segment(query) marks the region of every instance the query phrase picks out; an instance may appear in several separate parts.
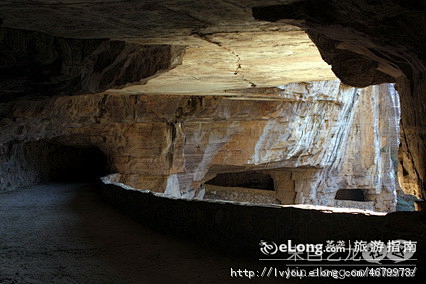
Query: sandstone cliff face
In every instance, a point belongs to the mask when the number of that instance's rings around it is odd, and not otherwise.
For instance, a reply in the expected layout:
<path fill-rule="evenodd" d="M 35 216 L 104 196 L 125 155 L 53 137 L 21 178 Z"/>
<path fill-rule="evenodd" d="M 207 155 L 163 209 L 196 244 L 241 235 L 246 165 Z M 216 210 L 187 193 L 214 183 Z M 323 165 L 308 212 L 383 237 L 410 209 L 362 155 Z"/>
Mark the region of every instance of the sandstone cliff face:
<path fill-rule="evenodd" d="M 255 18 L 274 22 L 295 24 L 306 29 L 310 37 L 315 43 L 325 61 L 332 65 L 335 73 L 344 83 L 359 87 L 386 82 L 397 82 L 396 86 L 401 96 L 401 138 L 400 167 L 399 174 L 402 188 L 407 193 L 412 193 L 420 197 L 426 197 L 425 187 L 426 175 L 425 169 L 426 147 L 424 132 L 426 125 L 424 113 L 425 106 L 424 99 L 426 92 L 426 82 L 425 78 L 426 66 L 426 50 L 425 46 L 426 36 L 424 32 L 426 25 L 426 5 L 424 1 L 410 1 L 388 0 L 383 1 L 351 0 L 332 0 L 328 1 L 298 1 L 276 5 L 252 8 Z"/>
<path fill-rule="evenodd" d="M 349 134 L 348 142 L 343 158 L 338 167 L 338 175 L 337 182 L 340 188 L 357 189 L 363 189 L 368 201 L 369 200 L 375 201 L 375 208 L 384 211 L 391 211 L 395 210 L 396 197 L 396 191 L 400 189 L 397 180 L 399 137 L 399 119 L 400 115 L 399 96 L 392 85 L 386 84 L 365 88 L 360 94 L 359 101 L 355 111 L 354 119 Z"/>
<path fill-rule="evenodd" d="M 0 3 L 1 43 L 1 88 L 0 99 L 6 103 L 22 95 L 31 95 L 35 101 L 2 106 L 0 110 L 2 141 L 11 149 L 34 139 L 52 140 L 71 145 L 95 145 L 109 156 L 112 172 L 120 172 L 118 179 L 139 187 L 163 190 L 172 195 L 202 196 L 198 187 L 220 171 L 270 170 L 277 186 L 288 186 L 292 190 L 276 192 L 284 202 L 331 204 L 334 193 L 338 188 L 361 187 L 373 201 L 392 179 L 389 159 L 383 155 L 395 156 L 394 142 L 384 141 L 388 129 L 397 127 L 383 123 L 389 112 L 378 91 L 365 91 L 372 100 L 336 95 L 331 83 L 286 85 L 282 90 L 275 88 L 286 83 L 335 78 L 330 69 L 346 84 L 357 87 L 394 81 L 401 96 L 401 146 L 399 156 L 399 179 L 404 191 L 424 197 L 426 145 L 424 135 L 425 53 L 425 4 L 420 1 L 386 0 L 382 1 L 348 0 L 300 1 L 296 0 L 240 1 L 229 0 L 207 1 L 117 1 L 68 2 L 44 0 L 24 3 L 12 0 Z M 41 96 L 98 92 L 105 90 L 105 94 L 48 99 L 40 103 Z M 367 109 L 362 116 L 357 116 L 355 110 L 361 104 Z M 12 151 L 3 151 L 4 160 L 10 159 Z M 383 199 L 391 202 L 393 192 Z M 372 125 L 379 130 L 373 131 L 366 125 Z M 359 133 L 368 136 L 361 139 Z"/>
<path fill-rule="evenodd" d="M 389 129 L 396 126 L 398 120 L 395 112 L 379 112 L 379 108 L 391 108 L 390 85 L 360 89 L 344 86 L 338 80 L 287 84 L 281 87 L 244 91 L 244 96 L 205 96 L 127 95 L 103 94 L 52 98 L 39 101 L 24 100 L 2 105 L 2 110 L 6 117 L 0 121 L 3 131 L 0 142 L 3 146 L 1 180 L 2 190 L 8 190 L 12 186 L 29 184 L 42 179 L 42 175 L 32 174 L 43 152 L 36 148 L 21 154 L 29 141 L 49 142 L 78 147 L 96 146 L 108 157 L 110 172 L 116 173 L 114 180 L 137 188 L 155 191 L 178 197 L 201 198 L 204 193 L 203 184 L 219 173 L 242 172 L 256 170 L 270 175 L 274 180 L 277 200 L 285 204 L 303 203 L 325 205 L 334 205 L 334 195 L 339 188 L 362 188 L 367 190 L 369 200 L 376 201 L 376 210 L 389 211 L 394 207 L 395 183 L 392 177 L 394 165 L 388 164 L 397 144 L 395 133 Z M 49 158 L 43 158 L 44 164 L 49 163 Z"/>

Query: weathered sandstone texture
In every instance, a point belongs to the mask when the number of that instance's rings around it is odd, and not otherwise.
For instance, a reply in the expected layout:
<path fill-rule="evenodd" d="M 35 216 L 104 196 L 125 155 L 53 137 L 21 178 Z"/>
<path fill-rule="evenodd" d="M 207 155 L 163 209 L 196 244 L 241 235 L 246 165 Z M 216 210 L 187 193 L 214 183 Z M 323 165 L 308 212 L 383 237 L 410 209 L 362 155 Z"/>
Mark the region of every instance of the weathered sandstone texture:
<path fill-rule="evenodd" d="M 73 39 L 56 37 L 38 32 L 4 28 L 0 28 L 0 67 L 2 78 L 0 82 L 0 101 L 10 101 L 23 96 L 52 96 L 62 94 L 75 94 L 100 92 L 109 88 L 123 86 L 135 83 L 142 84 L 149 79 L 173 68 L 180 64 L 185 50 L 184 46 L 158 45 L 144 45 L 106 39 Z"/>
<path fill-rule="evenodd" d="M 13 184 L 13 179 L 28 180 L 28 184 L 33 183 L 39 175 L 29 176 L 33 168 L 31 164 L 38 163 L 40 150 L 34 149 L 24 155 L 18 149 L 35 140 L 43 147 L 44 143 L 53 143 L 76 147 L 97 147 L 107 156 L 110 172 L 116 173 L 114 180 L 141 189 L 146 189 L 177 197 L 202 198 L 205 192 L 203 184 L 220 173 L 244 172 L 256 170 L 273 177 L 276 197 L 283 204 L 301 203 L 323 205 L 334 205 L 334 197 L 338 188 L 360 188 L 366 190 L 366 199 L 375 202 L 375 210 L 392 211 L 396 205 L 394 166 L 391 162 L 396 156 L 398 143 L 395 129 L 398 124 L 398 109 L 396 93 L 391 85 L 374 86 L 361 89 L 345 86 L 338 80 L 328 81 L 294 83 L 275 88 L 256 88 L 249 91 L 236 90 L 244 94 L 236 96 L 191 96 L 106 94 L 55 97 L 37 101 L 23 100 L 8 104 L 3 104 L 1 108 L 6 117 L 0 121 L 4 133 L 0 138 L 2 147 L 1 182 L 2 190 L 10 189 L 6 184 Z"/>
<path fill-rule="evenodd" d="M 224 187 L 212 185 L 206 185 L 205 188 L 206 192 L 203 199 L 208 200 L 225 200 L 235 202 L 244 202 L 254 204 L 280 204 L 280 201 L 278 200 L 274 191 L 269 191 L 249 188 L 237 187 Z"/>
<path fill-rule="evenodd" d="M 385 85 L 374 86 L 363 89 L 350 131 L 344 159 L 340 164 L 338 182 L 340 188 L 355 188 L 364 189 L 368 200 L 374 200 L 377 208 L 377 204 L 388 204 L 387 210 L 395 210 L 396 191 L 400 190 L 397 180 L 399 137 L 399 121 L 400 115 L 399 96 L 392 85 L 384 84 Z"/>
<path fill-rule="evenodd" d="M 359 87 L 386 82 L 397 82 L 396 86 L 401 96 L 401 143 L 399 175 L 402 188 L 406 193 L 413 194 L 424 199 L 426 195 L 426 138 L 425 134 L 426 124 L 425 108 L 426 80 L 426 36 L 425 32 L 426 22 L 426 1 L 411 1 L 389 0 L 380 1 L 360 0 L 309 0 L 272 4 L 261 4 L 253 9 L 254 18 L 275 22 L 278 26 L 290 23 L 304 28 L 320 51 L 323 59 L 331 65 L 334 72 L 344 83 Z"/>
<path fill-rule="evenodd" d="M 287 85 L 287 89 L 302 89 L 301 101 L 297 101 L 296 91 L 287 98 L 277 86 L 295 82 L 333 79 L 332 70 L 343 83 L 356 87 L 395 82 L 401 98 L 401 132 L 398 174 L 403 191 L 424 198 L 426 177 L 425 108 L 426 9 L 424 1 L 374 0 L 245 0 L 196 1 L 192 0 L 92 1 L 88 2 L 51 0 L 27 1 L 8 0 L 0 2 L 0 23 L 2 27 L 0 46 L 1 102 L 19 101 L 24 95 L 30 95 L 33 102 L 17 103 L 16 113 L 7 105 L 0 108 L 2 144 L 20 144 L 39 139 L 73 145 L 96 145 L 107 155 L 110 171 L 121 173 L 116 178 L 137 187 L 164 190 L 167 194 L 202 197 L 201 185 L 217 173 L 253 170 L 272 171 L 277 194 L 283 202 L 330 204 L 337 188 L 362 188 L 368 199 L 393 203 L 392 183 L 397 141 L 386 133 L 398 126 L 385 123 L 388 111 L 393 112 L 375 91 L 365 91 L 370 100 L 342 95 L 336 96 L 332 87 L 322 86 L 325 90 L 309 96 L 302 85 Z M 43 96 L 86 94 L 97 93 L 89 96 L 65 97 L 40 101 Z M 355 111 L 359 104 L 369 110 L 358 116 Z M 295 187 L 289 191 L 278 190 L 279 186 Z M 6 161 L 11 152 L 3 151 Z M 142 104 L 146 111 L 133 104 Z M 383 211 L 393 206 L 384 205 Z"/>

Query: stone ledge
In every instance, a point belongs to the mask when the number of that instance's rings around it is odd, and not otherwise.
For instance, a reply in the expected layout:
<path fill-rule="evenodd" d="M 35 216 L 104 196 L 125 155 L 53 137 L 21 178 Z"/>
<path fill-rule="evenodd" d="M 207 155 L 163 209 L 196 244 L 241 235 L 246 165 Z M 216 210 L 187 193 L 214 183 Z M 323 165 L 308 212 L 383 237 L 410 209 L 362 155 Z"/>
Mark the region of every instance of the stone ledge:
<path fill-rule="evenodd" d="M 161 194 L 131 189 L 126 189 L 115 184 L 100 184 L 99 188 L 101 193 L 106 200 L 134 218 L 138 221 L 156 230 L 195 240 L 209 246 L 220 248 L 238 255 L 251 257 L 256 259 L 261 257 L 258 244 L 260 240 L 270 240 L 279 242 L 288 240 L 292 240 L 299 243 L 317 243 L 329 240 L 381 240 L 385 242 L 389 240 L 404 239 L 418 242 L 416 257 L 418 261 L 418 273 L 423 273 L 424 262 L 426 258 L 425 247 L 426 218 L 424 212 L 394 212 L 382 216 L 361 214 L 341 213 L 331 214 L 317 210 L 300 209 L 295 206 L 265 206 L 229 202 L 217 202 L 171 198 L 166 197 Z"/>
<path fill-rule="evenodd" d="M 336 207 L 351 208 L 355 208 L 359 209 L 368 210 L 374 211 L 374 201 L 360 201 L 342 200 L 335 200 L 334 203 Z"/>

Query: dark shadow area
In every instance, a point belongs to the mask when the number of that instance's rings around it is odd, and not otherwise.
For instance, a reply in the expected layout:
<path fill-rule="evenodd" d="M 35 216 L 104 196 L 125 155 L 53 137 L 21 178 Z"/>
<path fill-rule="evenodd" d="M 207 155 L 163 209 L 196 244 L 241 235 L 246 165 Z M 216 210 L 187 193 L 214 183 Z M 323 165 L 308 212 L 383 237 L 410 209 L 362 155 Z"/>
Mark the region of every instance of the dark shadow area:
<path fill-rule="evenodd" d="M 227 173 L 222 173 L 218 174 L 212 179 L 206 182 L 206 184 L 215 185 L 225 187 L 240 187 L 256 189 L 269 190 L 274 191 L 274 183 L 273 179 L 270 175 L 266 174 L 256 171 L 249 171 L 245 172 Z"/>
<path fill-rule="evenodd" d="M 338 200 L 342 200 L 361 201 L 366 201 L 365 197 L 364 190 L 360 189 L 339 189 L 336 193 L 335 199 Z"/>
<path fill-rule="evenodd" d="M 77 39 L 56 37 L 40 32 L 0 27 L 0 102 L 7 102 L 26 95 L 32 97 L 49 94 L 69 94 L 92 93 L 100 92 L 108 88 L 122 86 L 128 83 L 135 83 L 159 73 L 170 70 L 180 63 L 185 50 L 185 46 L 155 45 L 143 45 L 105 39 Z M 128 61 L 130 56 L 133 61 Z"/>
<path fill-rule="evenodd" d="M 85 184 L 61 184 L 57 183 L 34 186 L 23 190 L 0 193 L 0 260 L 0 283 L 229 283 L 245 283 L 249 279 L 242 277 L 230 277 L 230 269 L 259 269 L 261 265 L 255 255 L 246 259 L 235 255 L 229 251 L 210 246 L 204 246 L 187 239 L 150 229 L 129 217 L 110 204 L 104 202 L 93 185 Z M 283 279 L 270 279 L 278 282 Z"/>
<path fill-rule="evenodd" d="M 62 141 L 56 140 L 40 140 L 36 141 L 11 143 L 4 145 L 0 152 L 0 191 L 7 191 L 46 182 L 92 182 L 110 173 L 109 163 L 107 156 L 98 148 L 88 143 L 86 144 L 82 143 L 70 145 Z"/>
<path fill-rule="evenodd" d="M 415 258 L 405 261 L 403 265 L 417 265 L 416 277 L 410 279 L 421 279 L 425 272 L 424 260 L 425 250 L 420 248 L 424 246 L 425 215 L 420 212 L 400 212 L 390 213 L 384 216 L 346 213 L 331 213 L 327 211 L 311 210 L 292 207 L 271 207 L 254 205 L 248 206 L 235 203 L 219 203 L 195 200 L 171 199 L 144 192 L 124 189 L 116 185 L 108 184 L 101 187 L 102 195 L 110 202 L 143 224 L 156 230 L 200 242 L 218 250 L 232 253 L 258 263 L 261 272 L 263 265 L 282 265 L 288 263 L 300 265 L 307 263 L 315 267 L 332 264 L 334 268 L 341 268 L 350 265 L 355 268 L 363 265 L 371 266 L 372 263 L 357 258 L 342 260 L 338 264 L 332 260 L 324 258 L 319 262 L 301 258 L 296 264 L 292 258 L 278 258 L 279 262 L 273 261 L 276 257 L 285 256 L 277 253 L 263 252 L 259 249 L 259 240 L 270 240 L 279 241 L 292 240 L 296 243 L 326 244 L 328 240 L 342 240 L 347 244 L 360 240 L 368 242 L 374 240 L 380 240 L 386 245 L 388 241 L 400 239 L 414 241 L 418 243 Z M 330 279 L 306 278 L 301 281 L 330 283 Z M 359 278 L 345 278 L 344 283 L 359 281 Z M 380 263 L 394 265 L 393 260 L 387 259 Z M 339 257 L 348 257 L 348 251 L 339 255 Z M 273 245 L 270 250 L 275 250 Z"/>
<path fill-rule="evenodd" d="M 107 157 L 97 148 L 92 146 L 86 147 L 76 147 L 50 143 L 47 146 L 47 160 L 43 165 L 43 173 L 44 171 L 46 181 L 55 181 L 74 182 L 78 181 L 83 182 L 93 182 L 103 176 L 108 174 Z"/>

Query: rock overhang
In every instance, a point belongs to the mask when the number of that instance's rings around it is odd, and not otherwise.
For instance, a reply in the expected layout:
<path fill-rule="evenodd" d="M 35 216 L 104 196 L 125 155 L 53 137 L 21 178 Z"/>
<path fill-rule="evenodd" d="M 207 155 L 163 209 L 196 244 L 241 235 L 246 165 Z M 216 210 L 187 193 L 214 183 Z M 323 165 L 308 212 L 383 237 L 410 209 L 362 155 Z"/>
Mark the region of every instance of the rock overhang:
<path fill-rule="evenodd" d="M 372 38 L 378 30 L 386 31 L 376 20 L 389 20 L 393 14 L 398 20 L 390 28 L 395 30 L 401 29 L 400 23 L 410 23 L 416 14 L 422 13 L 422 5 L 406 5 L 398 1 L 385 1 L 390 7 L 378 13 L 376 0 L 357 7 L 352 1 L 319 1 L 314 5 L 313 1 L 229 1 L 216 1 L 212 3 L 199 3 L 195 1 L 169 1 L 159 2 L 143 1 L 127 6 L 121 1 L 96 1 L 92 3 L 49 1 L 16 5 L 11 1 L 0 4 L 4 27 L 34 30 L 58 37 L 88 40 L 100 37 L 149 47 L 153 45 L 186 46 L 186 52 L 181 65 L 168 66 L 163 74 L 154 73 L 149 79 L 121 89 L 109 89 L 109 92 L 130 95 L 141 94 L 224 95 L 236 100 L 268 99 L 269 88 L 295 81 L 312 81 L 319 74 L 325 79 L 333 77 L 329 67 L 321 58 L 302 30 L 307 28 L 310 37 L 320 48 L 322 57 L 333 66 L 333 70 L 348 84 L 363 86 L 374 83 L 393 81 L 398 76 L 400 90 L 408 94 L 403 97 L 408 98 L 410 92 L 421 93 L 421 81 L 418 76 L 422 68 L 422 48 L 410 49 L 423 41 L 414 40 L 420 33 L 407 41 L 397 39 L 393 42 L 385 37 Z M 405 171 L 410 172 L 409 177 L 404 177 L 405 183 L 416 191 L 424 171 L 420 165 L 423 147 L 418 147 L 420 140 L 410 127 L 412 121 L 421 121 L 418 112 L 414 112 L 415 119 L 410 113 L 404 120 L 406 139 L 402 140 L 405 155 L 402 159 Z M 252 7 L 263 5 L 289 5 L 298 8 L 298 18 L 291 13 L 281 13 L 278 18 L 294 18 L 290 20 L 271 22 L 254 19 Z M 259 55 L 255 48 L 266 48 L 273 52 Z M 337 14 L 326 17 L 323 10 L 328 7 Z M 421 104 L 413 105 L 412 100 L 402 104 L 417 109 Z M 315 50 L 315 59 L 306 57 L 309 50 Z M 412 81 L 411 85 L 399 77 L 406 76 Z M 406 65 L 400 63 L 404 55 L 408 60 Z M 280 63 L 280 57 L 274 56 L 279 52 L 285 63 Z M 344 62 L 353 64 L 356 68 L 345 66 Z M 365 15 L 372 16 L 362 24 Z M 309 44 L 300 49 L 301 42 Z M 285 49 L 286 44 L 296 50 Z M 312 18 L 312 13 L 320 15 Z M 300 38 L 295 43 L 290 40 Z M 406 11 L 403 15 L 398 9 Z M 348 14 L 352 9 L 354 14 Z"/>

